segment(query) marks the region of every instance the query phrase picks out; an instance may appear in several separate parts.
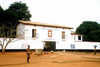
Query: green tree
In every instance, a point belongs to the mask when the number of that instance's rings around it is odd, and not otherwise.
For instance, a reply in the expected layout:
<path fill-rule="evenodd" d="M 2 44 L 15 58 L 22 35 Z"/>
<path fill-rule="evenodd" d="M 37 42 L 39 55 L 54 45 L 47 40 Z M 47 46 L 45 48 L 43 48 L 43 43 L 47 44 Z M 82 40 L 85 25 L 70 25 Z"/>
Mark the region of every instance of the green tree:
<path fill-rule="evenodd" d="M 5 23 L 8 27 L 9 26 L 9 22 L 10 23 L 15 26 L 17 27 L 18 21 L 19 20 L 23 20 L 27 21 L 30 20 L 31 16 L 30 11 L 29 11 L 27 6 L 26 3 L 19 2 L 15 2 L 11 4 L 8 9 L 5 10 L 4 11 L 0 5 L 0 22 L 2 22 L 4 26 Z"/>
<path fill-rule="evenodd" d="M 26 3 L 19 2 L 15 2 L 11 4 L 8 9 L 4 10 L 3 10 L 1 6 L 0 8 L 0 12 L 1 10 L 0 15 L 0 26 L 4 25 L 8 27 L 11 25 L 15 27 L 15 28 L 12 29 L 16 29 L 17 25 L 19 24 L 18 20 L 23 20 L 27 21 L 30 20 L 31 15 L 26 4 Z M 16 36 L 16 31 L 15 34 Z M 5 33 L 6 33 L 6 32 L 5 31 Z"/>
<path fill-rule="evenodd" d="M 0 5 L 0 13 L 3 12 L 3 9 Z"/>
<path fill-rule="evenodd" d="M 4 10 L 3 9 L 0 5 L 0 35 L 1 39 L 0 37 L 0 43 L 2 50 L 2 52 L 4 52 L 9 43 L 13 41 L 15 38 L 13 37 L 16 37 L 16 29 L 18 22 L 18 20 L 26 20 L 24 21 L 30 20 L 31 15 L 26 4 L 21 2 L 14 2 L 14 3 L 10 5 L 8 9 Z"/>
<path fill-rule="evenodd" d="M 95 42 L 100 42 L 100 30 L 97 30 L 93 31 L 90 33 L 91 37 L 91 40 Z"/>
<path fill-rule="evenodd" d="M 85 21 L 76 29 L 76 33 L 83 34 L 84 35 L 83 38 L 84 41 L 96 41 L 94 42 L 99 41 L 100 41 L 100 38 L 98 36 L 100 35 L 97 33 L 100 33 L 99 29 L 100 31 L 100 26 L 97 22 L 91 21 Z"/>
<path fill-rule="evenodd" d="M 4 53 L 6 49 L 6 48 L 10 42 L 15 41 L 15 40 L 16 39 L 11 37 L 15 36 L 14 33 L 15 32 L 17 31 L 12 28 L 9 28 L 14 26 L 10 25 L 10 27 L 8 27 L 4 25 L 1 26 L 0 27 L 0 37 L 3 37 L 1 38 L 0 39 L 0 43 L 2 52 L 4 55 Z M 6 33 L 5 34 L 5 32 L 6 32 Z"/>
<path fill-rule="evenodd" d="M 2 7 L 0 5 L 0 27 L 3 22 L 2 21 L 3 11 L 4 11 Z"/>
<path fill-rule="evenodd" d="M 28 9 L 28 8 L 26 4 L 26 3 L 19 2 L 15 2 L 9 6 L 8 11 L 13 12 L 13 14 L 16 14 L 16 18 L 19 20 L 26 20 L 24 21 L 30 20 L 31 15 L 29 10 Z"/>

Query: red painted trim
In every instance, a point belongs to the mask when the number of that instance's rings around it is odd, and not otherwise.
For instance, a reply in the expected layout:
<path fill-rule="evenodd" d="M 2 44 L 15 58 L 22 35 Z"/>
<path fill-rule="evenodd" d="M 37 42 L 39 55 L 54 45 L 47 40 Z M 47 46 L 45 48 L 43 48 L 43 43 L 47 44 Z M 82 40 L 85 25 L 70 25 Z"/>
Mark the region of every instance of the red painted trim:
<path fill-rule="evenodd" d="M 52 30 L 48 30 L 48 37 L 52 37 Z"/>

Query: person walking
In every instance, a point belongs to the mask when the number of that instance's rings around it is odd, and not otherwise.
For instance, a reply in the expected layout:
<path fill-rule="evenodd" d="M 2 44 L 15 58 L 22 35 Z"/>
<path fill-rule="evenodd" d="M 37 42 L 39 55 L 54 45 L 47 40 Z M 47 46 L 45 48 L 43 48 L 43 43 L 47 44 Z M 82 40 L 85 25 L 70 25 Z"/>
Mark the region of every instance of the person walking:
<path fill-rule="evenodd" d="M 96 48 L 98 46 L 94 45 L 94 55 L 96 55 L 96 51 L 97 53 Z"/>
<path fill-rule="evenodd" d="M 27 63 L 29 63 L 31 51 L 30 48 L 29 44 L 28 47 L 26 51 L 27 59 Z"/>

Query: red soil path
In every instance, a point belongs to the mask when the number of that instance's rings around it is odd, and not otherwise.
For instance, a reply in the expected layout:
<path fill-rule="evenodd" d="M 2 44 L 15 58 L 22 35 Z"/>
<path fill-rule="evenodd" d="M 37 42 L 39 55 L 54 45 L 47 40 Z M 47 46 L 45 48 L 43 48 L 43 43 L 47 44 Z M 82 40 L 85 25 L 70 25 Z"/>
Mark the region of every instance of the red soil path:
<path fill-rule="evenodd" d="M 33 53 L 31 56 L 30 63 L 27 63 L 26 60 L 26 53 L 24 52 L 7 52 L 4 54 L 0 53 L 0 67 L 100 67 L 100 53 L 97 53 L 97 55 L 93 55 L 93 53 L 78 52 L 57 52 L 46 54 L 39 56 L 38 56 Z"/>

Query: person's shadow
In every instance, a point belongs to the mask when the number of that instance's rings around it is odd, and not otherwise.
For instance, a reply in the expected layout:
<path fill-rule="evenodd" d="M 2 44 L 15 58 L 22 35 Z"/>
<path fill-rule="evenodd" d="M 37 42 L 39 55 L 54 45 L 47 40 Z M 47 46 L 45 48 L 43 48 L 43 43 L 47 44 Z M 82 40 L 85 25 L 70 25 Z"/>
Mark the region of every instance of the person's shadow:
<path fill-rule="evenodd" d="M 21 65 L 28 64 L 26 63 L 19 63 L 15 64 L 0 64 L 0 67 L 3 66 L 10 66 Z"/>

